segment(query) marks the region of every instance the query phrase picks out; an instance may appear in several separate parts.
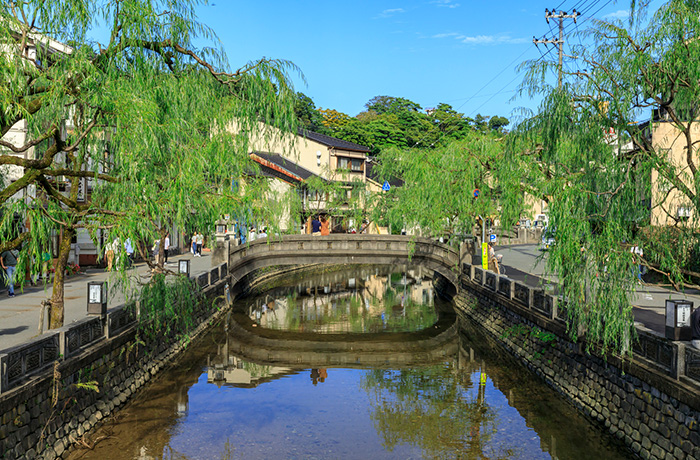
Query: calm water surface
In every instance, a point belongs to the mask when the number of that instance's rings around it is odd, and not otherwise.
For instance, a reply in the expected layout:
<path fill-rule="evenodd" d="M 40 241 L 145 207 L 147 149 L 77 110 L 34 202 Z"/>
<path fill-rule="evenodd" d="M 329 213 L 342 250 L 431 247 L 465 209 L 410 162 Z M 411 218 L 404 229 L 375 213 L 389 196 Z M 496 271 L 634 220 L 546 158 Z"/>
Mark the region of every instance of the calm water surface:
<path fill-rule="evenodd" d="M 580 416 L 556 394 L 498 348 L 473 325 L 460 323 L 460 332 L 442 346 L 451 353 L 420 366 L 385 365 L 373 368 L 337 368 L 299 362 L 249 362 L 245 344 L 233 336 L 233 321 L 246 324 L 246 330 L 285 340 L 291 356 L 299 356 L 290 337 L 300 341 L 312 335 L 331 342 L 362 340 L 370 355 L 373 342 L 389 340 L 397 352 L 411 348 L 411 338 L 431 331 L 435 323 L 456 320 L 434 294 L 429 273 L 416 269 L 363 268 L 312 274 L 277 281 L 235 306 L 238 313 L 215 327 L 156 380 L 138 394 L 134 401 L 90 437 L 98 441 L 93 450 L 75 450 L 70 459 L 223 459 L 314 458 L 381 459 L 446 458 L 503 459 L 615 459 L 630 458 L 622 447 Z"/>

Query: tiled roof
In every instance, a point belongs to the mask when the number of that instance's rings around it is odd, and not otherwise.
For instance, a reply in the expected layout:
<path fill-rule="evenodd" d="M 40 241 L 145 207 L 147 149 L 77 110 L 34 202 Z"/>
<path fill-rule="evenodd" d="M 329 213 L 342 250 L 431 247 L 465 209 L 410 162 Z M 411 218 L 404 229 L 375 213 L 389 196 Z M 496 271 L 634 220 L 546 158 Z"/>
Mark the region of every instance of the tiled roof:
<path fill-rule="evenodd" d="M 339 149 L 361 152 L 368 153 L 371 149 L 368 147 L 351 142 L 339 139 L 329 136 L 306 130 L 300 130 L 299 135 L 327 146 Z"/>
<path fill-rule="evenodd" d="M 253 152 L 250 154 L 252 159 L 263 166 L 263 173 L 266 175 L 274 171 L 272 175 L 278 177 L 280 173 L 285 176 L 287 181 L 300 182 L 305 181 L 312 176 L 316 176 L 315 174 L 290 160 L 277 154 L 266 152 Z M 265 172 L 265 168 L 269 170 Z"/>

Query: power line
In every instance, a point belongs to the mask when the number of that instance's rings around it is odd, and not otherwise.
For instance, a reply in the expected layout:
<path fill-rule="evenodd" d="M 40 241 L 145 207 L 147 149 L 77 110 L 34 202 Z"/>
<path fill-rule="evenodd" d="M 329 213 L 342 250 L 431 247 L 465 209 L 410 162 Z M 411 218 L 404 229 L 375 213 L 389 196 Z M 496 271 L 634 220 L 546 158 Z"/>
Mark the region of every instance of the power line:
<path fill-rule="evenodd" d="M 593 17 L 605 7 L 613 0 L 608 0 L 591 15 L 586 14 L 593 9 L 601 0 L 595 0 L 589 5 L 586 4 L 592 0 L 579 0 L 574 7 L 574 13 L 578 16 L 580 15 L 585 17 L 580 24 L 575 20 L 574 27 L 578 30 L 578 26 L 583 24 Z M 484 89 L 493 82 L 513 64 L 528 52 L 531 48 L 528 48 L 507 65 L 503 69 L 480 88 L 471 96 L 464 101 L 457 109 L 458 110 L 473 99 Z M 470 117 L 481 108 L 497 96 L 507 92 L 513 92 L 517 90 L 504 91 L 507 87 L 520 77 L 517 75 L 488 99 L 471 112 Z M 536 62 L 544 59 L 554 48 L 548 48 L 546 52 L 539 57 Z M 413 145 L 414 148 L 424 140 L 426 136 L 424 136 Z M 552 12 L 559 9 L 567 0 L 563 0 Z M 442 133 L 436 142 L 443 138 L 446 133 Z M 580 12 L 575 11 L 577 6 L 584 10 Z M 564 31 L 571 26 L 570 22 L 564 29 Z M 437 126 L 442 125 L 442 120 Z"/>
<path fill-rule="evenodd" d="M 545 9 L 546 14 L 544 15 L 549 25 L 549 19 L 559 19 L 559 39 L 540 39 L 540 40 L 533 38 L 533 42 L 536 46 L 540 44 L 558 44 L 558 86 L 561 88 L 563 76 L 563 56 L 564 34 L 564 19 L 574 19 L 575 23 L 580 13 L 574 9 L 572 15 L 561 11 L 557 12 L 554 10 L 550 12 L 548 9 Z"/>
<path fill-rule="evenodd" d="M 528 48 L 515 58 L 508 64 L 497 74 L 493 77 L 485 84 L 480 88 L 470 97 L 465 100 L 456 110 L 458 110 L 462 107 L 467 103 L 473 99 L 485 88 L 498 78 L 502 74 L 513 64 L 517 61 L 528 52 L 532 48 Z M 426 134 L 417 141 L 413 146 L 414 148 L 418 145 L 426 138 L 427 134 Z M 442 121 L 436 126 L 438 127 L 442 125 L 444 121 Z M 438 139 L 439 140 L 444 136 L 444 132 Z M 500 90 L 499 92 L 494 94 L 494 97 L 501 92 Z"/>

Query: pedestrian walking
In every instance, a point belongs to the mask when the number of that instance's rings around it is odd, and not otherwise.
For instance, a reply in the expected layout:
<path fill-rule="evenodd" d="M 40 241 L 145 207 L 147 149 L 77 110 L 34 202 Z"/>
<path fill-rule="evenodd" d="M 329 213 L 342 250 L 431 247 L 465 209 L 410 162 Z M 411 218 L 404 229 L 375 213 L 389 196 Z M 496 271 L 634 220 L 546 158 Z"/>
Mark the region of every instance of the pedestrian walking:
<path fill-rule="evenodd" d="M 321 223 L 316 216 L 314 218 L 311 223 L 311 227 L 312 233 L 310 233 L 314 236 L 320 236 L 321 234 Z"/>
<path fill-rule="evenodd" d="M 488 264 L 496 274 L 500 274 L 498 259 L 495 252 L 494 245 L 492 242 L 488 243 Z"/>
<path fill-rule="evenodd" d="M 127 265 L 128 267 L 132 265 L 133 263 L 133 255 L 134 251 L 132 243 L 130 238 L 127 238 L 127 239 L 124 244 L 124 248 L 127 255 Z"/>
<path fill-rule="evenodd" d="M 156 263 L 158 262 L 158 256 L 160 244 L 160 240 L 158 239 L 156 239 L 152 248 L 152 252 L 155 264 Z"/>
<path fill-rule="evenodd" d="M 105 251 L 105 255 L 107 263 L 107 271 L 111 271 L 113 266 L 116 252 L 118 251 L 120 246 L 119 241 L 116 237 L 114 240 L 106 245 Z"/>
<path fill-rule="evenodd" d="M 170 244 L 169 232 L 165 235 L 163 248 L 164 252 L 164 263 L 168 263 L 168 255 Z"/>
<path fill-rule="evenodd" d="M 191 243 L 191 253 L 194 255 L 192 256 L 197 256 L 196 248 L 197 246 L 197 232 L 194 232 L 192 236 Z"/>
<path fill-rule="evenodd" d="M 203 242 L 204 244 L 204 238 L 202 233 L 198 231 L 197 235 L 196 244 L 196 248 L 197 254 L 200 258 L 201 257 Z"/>
<path fill-rule="evenodd" d="M 15 269 L 18 261 L 19 253 L 18 249 L 13 249 L 8 251 L 4 251 L 0 256 L 0 263 L 6 275 L 8 285 L 8 289 L 9 297 L 15 297 L 14 286 Z"/>
<path fill-rule="evenodd" d="M 633 274 L 636 276 L 639 283 L 642 283 L 642 269 L 643 271 L 642 259 L 644 255 L 641 246 L 635 245 L 630 248 L 630 252 L 634 255 L 635 260 L 636 270 L 633 270 Z"/>

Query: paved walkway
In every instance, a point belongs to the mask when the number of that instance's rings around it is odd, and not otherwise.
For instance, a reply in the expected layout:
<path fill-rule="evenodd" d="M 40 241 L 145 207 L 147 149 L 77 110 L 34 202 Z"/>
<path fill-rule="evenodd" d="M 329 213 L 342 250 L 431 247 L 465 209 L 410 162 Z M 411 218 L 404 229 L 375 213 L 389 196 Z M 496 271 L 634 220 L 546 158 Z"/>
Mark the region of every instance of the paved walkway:
<path fill-rule="evenodd" d="M 683 293 L 673 291 L 660 287 L 641 284 L 632 295 L 633 311 L 636 321 L 641 323 L 646 327 L 661 334 L 665 334 L 665 300 L 671 299 L 678 300 L 688 300 L 693 301 L 695 307 L 700 307 L 700 291 L 693 289 L 687 290 Z M 503 254 L 503 266 L 505 266 L 507 276 L 532 286 L 541 285 L 541 279 L 546 279 L 545 284 L 556 284 L 556 276 L 545 276 L 545 260 L 537 260 L 542 254 L 538 245 L 518 245 L 516 246 L 502 246 L 497 249 L 496 254 Z"/>
<path fill-rule="evenodd" d="M 44 288 L 41 284 L 37 287 L 25 286 L 23 291 L 15 289 L 17 295 L 13 298 L 9 297 L 7 291 L 0 293 L 0 354 L 4 349 L 17 345 L 30 339 L 38 334 L 41 306 L 41 301 L 51 297 L 52 284 L 47 284 Z M 68 277 L 65 284 L 65 315 L 64 324 L 68 325 L 87 316 L 87 283 L 91 281 L 100 281 L 109 280 L 111 274 L 104 269 L 88 268 L 85 273 Z M 201 257 L 194 257 L 189 253 L 183 255 L 169 257 L 169 262 L 166 267 L 176 272 L 178 259 L 190 259 L 190 275 L 196 275 L 211 269 L 211 252 L 204 250 Z M 121 290 L 113 289 L 109 293 L 108 309 L 124 303 L 125 296 Z M 129 271 L 144 281 L 149 278 L 149 269 L 145 263 L 137 263 Z M 45 329 L 49 318 L 45 318 Z"/>

